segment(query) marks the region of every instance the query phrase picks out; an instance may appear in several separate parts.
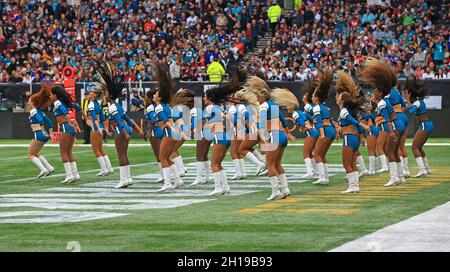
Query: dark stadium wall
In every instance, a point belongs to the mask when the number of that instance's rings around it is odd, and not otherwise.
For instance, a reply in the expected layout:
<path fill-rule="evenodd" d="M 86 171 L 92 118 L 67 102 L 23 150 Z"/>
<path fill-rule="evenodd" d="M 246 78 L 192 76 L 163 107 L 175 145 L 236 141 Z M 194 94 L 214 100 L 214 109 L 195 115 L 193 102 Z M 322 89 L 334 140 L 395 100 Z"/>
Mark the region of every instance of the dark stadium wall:
<path fill-rule="evenodd" d="M 430 89 L 430 96 L 437 97 L 442 97 L 442 102 L 435 105 L 442 109 L 429 110 L 429 115 L 435 125 L 432 137 L 450 137 L 450 125 L 449 121 L 450 111 L 450 80 L 433 80 L 427 82 Z M 28 113 L 0 112 L 0 139 L 8 139 L 12 138 L 19 139 L 30 139 L 32 134 L 28 124 Z M 29 90 L 29 85 L 23 84 L 0 84 L 0 93 L 4 98 L 14 99 L 20 96 L 25 90 Z M 182 88 L 186 88 L 190 89 L 200 96 L 209 88 L 216 86 L 208 82 L 178 82 L 177 89 Z M 305 91 L 303 82 L 269 82 L 270 87 L 283 87 L 289 89 L 300 99 Z M 151 82 L 139 84 L 130 84 L 131 88 L 136 88 L 140 89 L 141 95 L 151 89 L 156 87 L 158 84 Z M 328 101 L 334 118 L 337 121 L 338 112 L 338 108 L 334 100 L 334 91 L 331 91 Z M 139 125 L 141 122 L 146 130 L 147 125 L 143 118 L 142 112 L 130 112 L 129 114 Z M 86 85 L 84 84 L 77 84 L 76 94 L 78 103 Z M 416 125 L 413 117 L 409 127 L 409 137 L 413 137 Z M 33 91 L 39 90 L 39 83 L 33 86 Z M 76 116 L 80 128 L 82 123 L 80 116 Z M 296 130 L 295 136 L 301 137 L 301 134 Z M 52 112 L 46 113 L 54 120 Z M 288 120 L 291 128 L 294 124 Z M 79 137 L 83 137 L 80 133 Z"/>

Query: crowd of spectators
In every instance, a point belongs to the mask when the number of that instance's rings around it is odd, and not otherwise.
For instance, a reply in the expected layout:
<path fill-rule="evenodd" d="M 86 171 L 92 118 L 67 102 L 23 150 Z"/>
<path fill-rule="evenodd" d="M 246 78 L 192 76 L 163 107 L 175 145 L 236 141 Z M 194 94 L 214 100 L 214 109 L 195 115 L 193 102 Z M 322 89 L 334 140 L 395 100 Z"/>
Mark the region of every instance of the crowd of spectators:
<path fill-rule="evenodd" d="M 271 80 L 304 80 L 316 74 L 318 70 L 329 68 L 335 70 L 346 70 L 357 68 L 370 56 L 389 61 L 394 67 L 401 79 L 413 74 L 423 79 L 443 79 L 450 78 L 449 59 L 450 36 L 448 31 L 450 10 L 448 5 L 444 5 L 439 1 L 431 1 L 417 0 L 415 1 L 305 1 L 295 10 L 286 14 L 280 21 L 272 38 L 264 48 L 260 48 L 257 55 L 250 58 L 249 63 L 251 67 L 257 67 Z M 369 2 L 375 3 L 379 2 L 383 5 L 368 5 Z"/>
<path fill-rule="evenodd" d="M 121 0 L 57 1 L 19 0 L 15 1 L 0 1 L 0 82 L 58 81 L 61 77 L 61 73 L 66 64 L 75 67 L 78 81 L 93 81 L 92 58 L 101 56 L 116 63 L 117 72 L 122 74 L 126 80 L 137 81 L 155 80 L 154 65 L 156 61 L 167 62 L 174 78 L 184 80 L 207 80 L 206 69 L 215 58 L 227 72 L 232 63 L 241 62 L 246 50 L 251 50 L 256 44 L 258 37 L 264 35 L 266 28 L 267 14 L 265 10 L 265 1 L 183 0 L 135 0 L 131 1 Z"/>
<path fill-rule="evenodd" d="M 77 81 L 94 81 L 95 77 L 91 60 L 100 56 L 115 63 L 118 72 L 128 81 L 150 81 L 155 79 L 154 63 L 160 61 L 168 65 L 173 78 L 188 81 L 202 81 L 221 78 L 214 74 L 208 74 L 208 67 L 220 65 L 226 74 L 235 63 L 265 72 L 269 80 L 305 80 L 321 69 L 329 67 L 337 70 L 357 67 L 368 56 L 389 59 L 401 78 L 413 74 L 423 78 L 450 78 L 448 63 L 450 39 L 448 32 L 449 9 L 438 1 L 392 1 L 384 6 L 375 5 L 369 6 L 366 1 L 295 1 L 296 9 L 290 12 L 281 12 L 281 17 L 276 20 L 268 16 L 269 7 L 277 2 L 256 0 L 140 0 L 58 0 L 49 1 L 37 0 L 0 1 L 0 82 L 52 82 L 61 80 L 63 68 L 69 65 L 75 68 Z M 256 49 L 258 37 L 273 36 L 265 48 Z M 257 49 L 257 55 L 244 62 L 245 53 Z"/>

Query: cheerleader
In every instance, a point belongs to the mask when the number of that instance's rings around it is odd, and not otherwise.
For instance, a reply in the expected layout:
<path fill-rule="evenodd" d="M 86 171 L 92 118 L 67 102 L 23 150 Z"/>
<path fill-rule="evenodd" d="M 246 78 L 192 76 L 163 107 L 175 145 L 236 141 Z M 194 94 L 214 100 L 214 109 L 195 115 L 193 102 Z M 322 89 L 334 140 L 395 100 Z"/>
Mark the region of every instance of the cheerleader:
<path fill-rule="evenodd" d="M 357 157 L 360 156 L 359 150 L 360 142 L 360 133 L 359 128 L 360 126 L 369 132 L 370 127 L 358 121 L 358 113 L 365 113 L 364 103 L 365 105 L 365 98 L 359 94 L 358 87 L 350 76 L 344 72 L 340 72 L 338 80 L 336 84 L 336 103 L 339 107 L 340 111 L 338 123 L 341 131 L 343 140 L 342 159 L 343 165 L 346 171 L 346 175 L 349 183 L 349 188 L 341 193 L 354 193 L 359 192 L 359 173 L 356 165 Z"/>
<path fill-rule="evenodd" d="M 70 119 L 69 112 L 70 108 L 74 109 L 82 114 L 85 121 L 87 117 L 86 114 L 78 104 L 72 102 L 69 95 L 62 87 L 56 86 L 51 89 L 51 100 L 53 101 L 55 117 L 60 126 L 61 137 L 60 138 L 60 153 L 67 178 L 61 183 L 71 183 L 80 180 L 80 176 L 78 172 L 76 161 L 73 155 L 72 150 L 76 137 L 76 133 L 77 129 Z"/>
<path fill-rule="evenodd" d="M 208 157 L 209 150 L 212 142 L 213 137 L 211 131 L 209 127 L 205 126 L 206 120 L 203 113 L 201 105 L 196 105 L 191 109 L 190 113 L 191 119 L 190 126 L 192 133 L 193 137 L 196 141 L 196 177 L 193 183 L 190 184 L 190 186 L 195 186 L 200 184 L 204 184 L 210 181 L 210 163 Z M 204 178 L 202 177 L 204 172 L 205 174 Z"/>
<path fill-rule="evenodd" d="M 391 104 L 387 96 L 390 92 L 393 85 L 396 80 L 393 77 L 390 69 L 390 64 L 375 59 L 371 59 L 366 62 L 366 64 L 360 75 L 366 81 L 374 88 L 373 102 L 377 104 L 377 109 L 376 124 L 379 131 L 379 135 L 378 139 L 385 142 L 383 147 L 389 161 L 390 180 L 384 185 L 386 187 L 399 185 L 401 183 L 400 176 L 403 176 L 403 173 L 400 162 L 397 163 L 395 152 L 396 152 L 397 134 L 395 133 L 397 124 L 401 128 L 402 123 L 395 124 L 396 116 Z"/>
<path fill-rule="evenodd" d="M 211 166 L 215 185 L 214 191 L 208 195 L 214 196 L 230 194 L 230 188 L 227 180 L 226 173 L 222 165 L 224 159 L 227 151 L 231 144 L 230 136 L 226 131 L 226 126 L 223 124 L 226 117 L 224 110 L 220 105 L 226 99 L 227 91 L 228 90 L 225 85 L 208 90 L 204 97 L 206 107 L 205 110 L 205 117 L 207 121 L 206 125 L 210 128 L 214 138 L 214 144 L 212 150 Z"/>
<path fill-rule="evenodd" d="M 176 135 L 175 144 L 171 156 L 172 160 L 174 163 L 180 176 L 180 177 L 184 177 L 188 170 L 185 166 L 181 154 L 177 151 L 184 143 L 186 139 L 188 139 L 187 135 L 189 130 L 185 123 L 183 119 L 184 111 L 189 112 L 193 106 L 194 102 L 194 94 L 190 90 L 184 89 L 180 89 L 175 95 L 171 102 L 172 106 L 173 118 L 174 124 L 181 133 L 180 135 Z M 187 103 L 187 106 L 181 103 Z"/>
<path fill-rule="evenodd" d="M 376 174 L 376 158 L 377 156 L 376 151 L 378 132 L 378 130 L 375 124 L 375 116 L 372 112 L 368 113 L 362 114 L 361 118 L 361 123 L 370 127 L 370 129 L 366 134 L 366 138 L 365 145 L 367 145 L 368 152 L 369 158 L 369 168 L 368 175 L 371 176 Z M 370 108 L 373 108 L 371 102 L 370 104 Z"/>
<path fill-rule="evenodd" d="M 403 123 L 403 131 L 399 135 L 399 140 L 397 150 L 398 148 L 396 159 L 399 159 L 401 163 L 403 171 L 403 177 L 409 177 L 410 175 L 408 164 L 407 152 L 405 146 L 407 135 L 407 128 L 409 123 L 409 119 L 405 112 L 406 108 L 406 101 L 400 93 L 396 87 L 393 87 L 388 97 L 397 117 L 398 122 Z M 391 75 L 396 79 L 396 74 Z M 397 85 L 397 82 L 394 83 Z"/>
<path fill-rule="evenodd" d="M 386 143 L 387 137 L 386 139 L 387 134 L 381 133 L 380 135 L 380 128 L 378 127 L 378 123 L 377 121 L 375 125 L 377 128 L 378 134 L 377 139 L 376 148 L 378 155 L 379 161 L 380 159 L 381 168 L 378 173 L 383 173 L 389 171 L 388 164 L 387 155 L 386 157 L 385 150 Z M 375 119 L 376 121 L 377 113 L 376 115 L 377 109 L 377 103 L 374 102 L 374 98 L 372 95 L 371 102 L 375 108 Z"/>
<path fill-rule="evenodd" d="M 103 99 L 104 94 L 102 89 L 96 88 L 91 91 L 87 97 L 91 101 L 88 105 L 88 109 L 87 113 L 88 119 L 88 123 L 91 127 L 90 138 L 92 149 L 96 157 L 100 167 L 100 171 L 96 176 L 106 176 L 113 173 L 114 171 L 111 165 L 109 158 L 104 149 L 103 144 L 103 133 L 110 135 L 109 131 L 108 126 L 105 127 L 103 123 L 106 119 L 102 107 L 99 102 Z"/>
<path fill-rule="evenodd" d="M 415 178 L 427 176 L 432 173 L 425 153 L 423 147 L 433 130 L 433 124 L 429 117 L 426 105 L 423 99 L 427 96 L 428 90 L 424 81 L 420 81 L 415 77 L 407 79 L 404 85 L 404 93 L 407 103 L 408 111 L 410 115 L 415 115 L 416 121 L 418 123 L 416 132 L 413 140 L 412 149 L 416 162 L 419 168 L 419 172 L 414 176 Z"/>
<path fill-rule="evenodd" d="M 356 161 L 358 166 L 359 172 L 359 177 L 360 179 L 364 177 L 369 175 L 369 171 L 367 170 L 364 158 L 360 152 L 359 148 L 355 153 L 356 155 Z M 353 93 L 353 97 L 355 98 L 362 97 L 362 101 L 367 101 L 364 94 L 360 88 L 355 82 L 352 77 L 350 77 L 351 81 L 355 84 L 350 86 L 357 88 L 356 89 L 355 93 Z M 360 147 L 365 145 L 364 137 L 367 132 L 366 130 L 365 132 L 364 126 L 356 126 L 360 143 Z M 347 82 L 346 78 L 348 79 L 347 75 L 344 71 L 339 74 L 344 78 L 344 82 Z M 360 122 L 365 125 L 367 125 L 363 122 Z M 362 117 L 357 118 L 360 120 L 361 118 Z M 366 113 L 361 113 L 364 114 Z"/>
<path fill-rule="evenodd" d="M 272 200 L 280 198 L 283 199 L 290 195 L 290 191 L 288 187 L 288 180 L 284 169 L 281 163 L 288 140 L 296 140 L 294 136 L 290 134 L 283 113 L 281 112 L 281 108 L 298 108 L 299 106 L 296 96 L 286 89 L 274 89 L 271 94 L 271 98 L 266 97 L 267 94 L 261 93 L 262 95 L 258 98 L 260 105 L 260 128 L 259 132 L 262 142 L 269 148 L 266 151 L 266 166 L 269 172 L 269 178 L 271 182 L 272 189 L 272 193 L 268 200 Z M 281 186 L 281 195 L 278 187 L 278 179 Z"/>
<path fill-rule="evenodd" d="M 235 171 L 233 177 L 229 178 L 232 180 L 241 180 L 245 178 L 242 174 L 241 167 L 239 151 L 239 147 L 242 141 L 238 136 L 237 123 L 237 108 L 234 102 L 228 101 L 226 102 L 228 108 L 226 113 L 227 119 L 227 124 L 232 132 L 231 144 L 230 149 L 230 155 L 232 159 L 234 166 Z"/>
<path fill-rule="evenodd" d="M 120 76 L 114 76 L 111 63 L 102 61 L 96 61 L 96 72 L 100 80 L 100 87 L 106 95 L 106 100 L 108 104 L 108 116 L 115 135 L 115 145 L 119 160 L 120 178 L 119 183 L 114 187 L 115 189 L 126 188 L 132 184 L 130 165 L 127 154 L 130 138 L 131 140 L 131 127 L 137 130 L 142 137 L 146 136 L 143 132 L 129 117 L 124 110 L 119 102 L 122 96 L 122 92 L 124 85 Z"/>
<path fill-rule="evenodd" d="M 161 141 L 163 137 L 163 131 L 161 127 L 157 125 L 155 113 L 155 105 L 153 101 L 153 97 L 158 89 L 156 89 L 146 93 L 145 107 L 144 114 L 145 117 L 148 121 L 149 133 L 148 133 L 152 150 L 157 162 L 160 172 L 160 177 L 155 182 L 163 182 L 164 180 L 162 172 L 162 166 L 159 160 L 159 153 Z"/>
<path fill-rule="evenodd" d="M 213 141 L 214 144 L 212 148 L 211 166 L 215 185 L 215 189 L 208 195 L 229 195 L 231 192 L 228 183 L 225 170 L 222 165 L 224 159 L 227 151 L 231 145 L 231 138 L 232 134 L 229 130 L 229 128 L 226 123 L 227 119 L 224 108 L 220 106 L 230 100 L 231 96 L 242 87 L 242 80 L 246 78 L 238 69 L 234 69 L 233 73 L 229 81 L 207 91 L 204 96 L 204 100 L 206 107 L 204 113 L 207 122 L 205 126 L 209 127 L 214 138 Z"/>
<path fill-rule="evenodd" d="M 300 127 L 301 132 L 305 134 L 305 138 L 303 150 L 304 161 L 306 166 L 306 173 L 300 178 L 305 179 L 314 178 L 314 171 L 312 159 L 313 157 L 313 152 L 315 144 L 319 135 L 316 129 L 312 126 L 312 122 L 310 118 L 307 113 L 296 108 L 294 103 L 287 108 L 289 113 L 292 117 L 296 125 Z M 305 106 L 308 105 L 308 92 L 303 95 L 302 99 Z"/>
<path fill-rule="evenodd" d="M 39 154 L 40 151 L 45 144 L 49 139 L 53 139 L 53 133 L 52 122 L 49 117 L 44 114 L 43 110 L 49 107 L 51 103 L 50 98 L 50 86 L 44 86 L 40 91 L 29 98 L 29 104 L 31 109 L 29 118 L 34 137 L 29 145 L 28 158 L 39 168 L 40 172 L 37 178 L 39 178 L 47 176 L 54 172 L 54 167 L 48 162 L 44 156 Z"/>
<path fill-rule="evenodd" d="M 173 136 L 179 134 L 173 120 L 172 110 L 169 105 L 171 100 L 175 93 L 175 87 L 169 72 L 165 66 L 164 68 L 161 64 L 157 64 L 157 77 L 159 85 L 159 90 L 153 95 L 153 101 L 156 105 L 155 110 L 156 121 L 157 125 L 161 127 L 163 131 L 163 137 L 161 141 L 159 153 L 159 159 L 161 163 L 164 181 L 163 187 L 157 191 L 162 192 L 178 188 L 184 185 L 183 181 L 180 177 L 178 172 L 176 166 L 170 158 L 176 142 Z M 173 186 L 171 180 L 172 175 L 175 181 Z"/>
<path fill-rule="evenodd" d="M 392 84 L 390 92 L 385 98 L 389 101 L 392 107 L 392 111 L 389 111 L 389 114 L 392 115 L 392 123 L 394 128 L 394 132 L 396 136 L 394 154 L 397 166 L 398 176 L 401 184 L 406 182 L 405 176 L 405 172 L 403 166 L 403 152 L 401 152 L 402 138 L 405 138 L 406 142 L 406 127 L 409 121 L 408 118 L 404 112 L 406 106 L 406 102 L 399 92 L 396 87 L 398 82 L 397 75 L 395 71 L 389 63 L 384 62 L 382 63 L 386 66 L 386 70 L 388 70 L 392 79 Z M 369 58 L 369 62 L 379 60 L 373 60 Z"/>
<path fill-rule="evenodd" d="M 259 176 L 267 174 L 266 160 L 254 147 L 260 143 L 260 139 L 258 133 L 259 104 L 258 104 L 257 100 L 253 101 L 253 98 L 256 98 L 256 94 L 248 92 L 245 86 L 244 89 L 236 95 L 241 97 L 237 99 L 240 99 L 244 101 L 239 104 L 244 105 L 239 107 L 240 116 L 240 120 L 245 124 L 245 132 L 243 140 L 240 144 L 238 149 L 239 157 L 248 159 L 250 161 L 256 166 L 256 176 Z M 242 169 L 245 162 L 242 159 Z M 246 101 L 251 101 L 249 102 L 244 102 Z"/>
<path fill-rule="evenodd" d="M 266 155 L 266 166 L 268 170 L 269 179 L 271 183 L 272 192 L 267 200 L 284 199 L 290 195 L 287 177 L 283 168 L 281 162 L 288 140 L 287 135 L 290 135 L 287 129 L 287 125 L 283 115 L 279 107 L 292 107 L 296 108 L 299 106 L 296 97 L 290 91 L 283 89 L 277 89 L 272 92 L 265 82 L 260 78 L 253 76 L 248 79 L 246 89 L 256 94 L 259 105 L 259 128 L 258 133 L 261 139 Z M 281 186 L 281 193 L 279 187 L 279 181 Z"/>
<path fill-rule="evenodd" d="M 329 183 L 328 172 L 328 161 L 326 155 L 333 141 L 336 137 L 336 134 L 333 121 L 329 109 L 325 104 L 328 97 L 333 77 L 331 70 L 326 72 L 320 73 L 316 82 L 314 82 L 316 86 L 313 93 L 312 100 L 314 105 L 313 112 L 314 124 L 319 133 L 319 138 L 316 143 L 314 151 L 315 160 L 317 164 L 319 179 L 312 184 L 326 185 Z"/>
<path fill-rule="evenodd" d="M 256 123 L 252 120 L 258 120 L 257 111 L 259 104 L 256 95 L 250 92 L 245 92 L 245 90 L 240 90 L 234 94 L 234 98 L 233 98 L 236 102 L 236 111 L 233 122 L 235 129 L 235 135 L 238 149 L 236 149 L 238 160 L 236 164 L 235 162 L 235 167 L 238 166 L 236 170 L 237 175 L 244 179 L 245 179 L 247 175 L 246 173 L 243 152 L 240 152 L 241 146 L 246 140 L 249 141 L 249 137 L 246 136 L 250 133 L 250 128 Z M 247 152 L 252 154 L 256 159 L 264 165 L 261 169 L 258 170 L 257 175 L 265 175 L 267 172 L 265 165 L 265 158 L 257 150 L 252 147 L 250 147 Z M 256 126 L 251 130 L 256 132 L 257 130 Z M 233 147 L 233 141 L 232 144 Z"/>

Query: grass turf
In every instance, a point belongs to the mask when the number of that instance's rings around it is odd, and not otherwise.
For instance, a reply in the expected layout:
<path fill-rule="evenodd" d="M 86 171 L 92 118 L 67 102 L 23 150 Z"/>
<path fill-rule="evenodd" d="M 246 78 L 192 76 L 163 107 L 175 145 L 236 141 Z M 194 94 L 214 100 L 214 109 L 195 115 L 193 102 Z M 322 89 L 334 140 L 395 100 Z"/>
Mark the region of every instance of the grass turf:
<path fill-rule="evenodd" d="M 69 241 L 78 241 L 82 251 L 306 251 L 325 251 L 374 231 L 430 209 L 450 200 L 450 160 L 446 154 L 450 154 L 450 147 L 432 146 L 425 148 L 434 173 L 430 176 L 422 179 L 409 179 L 407 184 L 386 190 L 382 186 L 387 179 L 387 173 L 361 180 L 361 194 L 341 197 L 340 191 L 345 189 L 346 182 L 342 173 L 332 177 L 330 185 L 325 187 L 315 186 L 310 183 L 290 183 L 292 194 L 288 201 L 269 202 L 265 200 L 270 193 L 270 188 L 260 188 L 257 193 L 228 197 L 217 197 L 215 201 L 168 209 L 150 209 L 127 211 L 128 216 L 75 223 L 0 224 L 0 251 L 65 251 Z M 65 187 L 59 184 L 61 177 L 52 177 L 43 180 L 11 181 L 35 176 L 38 170 L 26 157 L 27 147 L 0 147 L 0 194 L 37 193 L 46 188 Z M 132 164 L 146 164 L 132 168 L 133 176 L 158 171 L 149 148 L 130 147 L 129 157 Z M 74 148 L 80 171 L 97 169 L 98 165 L 89 146 L 78 146 Z M 283 163 L 303 164 L 301 147 L 288 147 Z M 46 147 L 42 152 L 57 169 L 57 173 L 63 173 L 57 148 Z M 95 176 L 96 172 L 82 173 L 82 181 L 69 187 L 80 187 L 84 184 L 108 179 Z M 341 147 L 333 146 L 328 155 L 330 163 L 340 163 Z M 29 211 L 41 211 L 46 209 L 15 207 L 0 207 L 0 212 Z M 195 148 L 186 147 L 181 149 L 184 158 L 195 157 Z M 114 166 L 118 165 L 115 148 L 105 148 Z M 417 171 L 414 160 L 410 154 L 410 167 L 413 174 Z M 28 143 L 29 141 L 1 140 L 0 144 L 13 143 Z M 337 210 L 339 214 L 326 214 L 326 208 Z M 448 139 L 432 139 L 433 142 L 450 142 Z M 362 153 L 367 154 L 364 147 Z M 195 161 L 187 159 L 187 163 Z"/>

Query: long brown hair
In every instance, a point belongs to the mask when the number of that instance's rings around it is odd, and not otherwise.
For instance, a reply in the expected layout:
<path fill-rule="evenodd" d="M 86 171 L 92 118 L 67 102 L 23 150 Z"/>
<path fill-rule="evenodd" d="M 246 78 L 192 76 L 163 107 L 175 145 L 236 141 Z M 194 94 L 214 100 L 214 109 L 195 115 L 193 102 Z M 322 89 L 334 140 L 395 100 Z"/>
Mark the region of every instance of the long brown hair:
<path fill-rule="evenodd" d="M 321 102 L 325 102 L 327 99 L 329 95 L 332 84 L 333 78 L 333 74 L 331 70 L 326 70 L 324 71 L 319 73 L 316 80 L 315 80 L 313 85 L 310 85 L 315 87 L 313 94 L 313 96 L 316 96 L 319 100 Z"/>
<path fill-rule="evenodd" d="M 396 76 L 395 78 L 391 67 L 388 63 L 373 58 L 369 58 L 366 62 L 362 71 L 359 76 L 366 82 L 374 88 L 378 89 L 384 96 L 388 95 L 393 87 L 394 87 L 397 81 Z"/>
<path fill-rule="evenodd" d="M 355 97 L 353 96 L 348 92 L 342 92 L 340 95 L 344 103 L 344 106 L 349 110 L 351 114 L 354 118 L 359 119 L 359 114 L 363 114 L 368 112 L 367 103 L 367 102 L 364 96 L 359 96 Z"/>
<path fill-rule="evenodd" d="M 236 68 L 233 72 L 232 76 L 228 82 L 222 83 L 218 86 L 207 91 L 206 93 L 206 97 L 215 104 L 219 104 L 224 102 L 228 100 L 230 96 L 240 90 L 247 78 L 247 74 L 245 72 L 241 71 Z"/>
<path fill-rule="evenodd" d="M 424 99 L 428 94 L 429 90 L 427 85 L 425 81 L 421 80 L 419 80 L 416 76 L 412 76 L 407 78 L 402 87 L 403 91 L 407 92 L 411 95 L 411 99 L 414 103 L 414 101 Z"/>
<path fill-rule="evenodd" d="M 50 98 L 51 89 L 57 85 L 54 84 L 46 84 L 41 87 L 40 91 L 34 94 L 29 97 L 29 100 L 31 103 L 35 108 L 44 109 L 47 103 L 49 102 Z"/>
<path fill-rule="evenodd" d="M 175 94 L 176 92 L 175 85 L 168 69 L 167 66 L 160 63 L 159 62 L 156 66 L 156 77 L 159 84 L 159 97 L 161 98 L 161 102 L 167 104 L 169 104 L 171 99 Z"/>
<path fill-rule="evenodd" d="M 180 105 L 184 105 L 190 108 L 192 108 L 194 107 L 194 103 L 195 93 L 192 91 L 188 89 L 181 89 L 172 97 L 171 101 L 171 105 L 174 106 Z"/>

